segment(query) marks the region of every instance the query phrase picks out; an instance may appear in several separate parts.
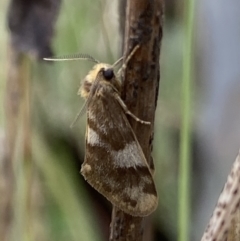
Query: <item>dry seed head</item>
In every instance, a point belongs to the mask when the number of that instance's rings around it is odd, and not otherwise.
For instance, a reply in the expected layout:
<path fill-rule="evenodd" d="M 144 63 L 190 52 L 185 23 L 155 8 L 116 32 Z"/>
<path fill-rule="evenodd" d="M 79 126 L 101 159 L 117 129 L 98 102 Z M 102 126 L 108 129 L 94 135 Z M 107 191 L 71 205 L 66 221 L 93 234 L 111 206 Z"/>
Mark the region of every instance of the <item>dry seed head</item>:
<path fill-rule="evenodd" d="M 239 153 L 233 165 L 231 172 L 228 177 L 227 181 L 220 196 L 212 216 L 203 236 L 201 241 L 222 241 L 226 239 L 231 223 L 240 204 L 240 158 Z"/>

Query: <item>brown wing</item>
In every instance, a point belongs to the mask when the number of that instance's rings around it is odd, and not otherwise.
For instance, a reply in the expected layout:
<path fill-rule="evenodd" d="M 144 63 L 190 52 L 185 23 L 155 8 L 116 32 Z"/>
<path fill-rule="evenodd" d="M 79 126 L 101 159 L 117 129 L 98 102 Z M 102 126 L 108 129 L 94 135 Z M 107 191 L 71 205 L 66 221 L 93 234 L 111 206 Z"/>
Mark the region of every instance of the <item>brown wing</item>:
<path fill-rule="evenodd" d="M 111 203 L 130 215 L 137 216 L 144 216 L 148 215 L 156 209 L 157 203 L 157 195 L 155 185 L 147 163 L 141 148 L 135 136 L 123 110 L 114 95 L 114 90 L 111 85 L 101 84 L 100 83 L 94 95 L 88 105 L 87 112 L 86 154 L 84 162 L 81 169 L 82 174 L 85 178 L 94 188 L 108 199 Z"/>

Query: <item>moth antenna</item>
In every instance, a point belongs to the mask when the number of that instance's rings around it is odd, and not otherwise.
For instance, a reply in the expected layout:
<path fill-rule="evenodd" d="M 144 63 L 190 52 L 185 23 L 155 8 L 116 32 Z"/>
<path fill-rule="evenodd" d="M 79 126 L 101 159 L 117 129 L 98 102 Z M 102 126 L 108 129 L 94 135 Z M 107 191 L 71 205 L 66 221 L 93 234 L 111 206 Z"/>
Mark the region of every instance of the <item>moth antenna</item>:
<path fill-rule="evenodd" d="M 95 63 L 100 63 L 100 62 L 91 56 L 87 54 L 74 54 L 70 55 L 67 55 L 56 57 L 43 58 L 44 60 L 49 61 L 67 61 L 84 60 L 88 60 Z"/>
<path fill-rule="evenodd" d="M 120 73 L 120 72 L 124 72 L 126 68 L 128 63 L 131 59 L 137 50 L 139 49 L 140 45 L 136 45 L 129 55 L 128 56 L 125 62 L 122 66 L 118 71 L 117 75 L 121 74 Z M 117 60 L 116 64 L 118 62 Z"/>

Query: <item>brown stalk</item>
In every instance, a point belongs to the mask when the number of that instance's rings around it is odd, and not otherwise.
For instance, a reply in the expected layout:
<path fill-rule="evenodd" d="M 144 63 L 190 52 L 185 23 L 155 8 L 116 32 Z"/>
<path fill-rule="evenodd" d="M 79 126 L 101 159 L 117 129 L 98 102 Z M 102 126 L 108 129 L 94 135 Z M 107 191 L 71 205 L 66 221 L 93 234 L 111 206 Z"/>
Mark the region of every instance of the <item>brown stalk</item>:
<path fill-rule="evenodd" d="M 124 79 L 122 98 L 131 112 L 132 112 L 141 119 L 152 122 L 151 127 L 140 124 L 129 118 L 129 121 L 133 129 L 142 148 L 146 158 L 152 170 L 155 170 L 151 156 L 152 148 L 154 120 L 158 94 L 160 73 L 159 62 L 160 49 L 162 36 L 163 18 L 163 0 L 132 0 L 127 2 L 126 7 L 126 15 L 124 39 L 124 57 L 128 56 L 132 49 L 138 44 L 140 47 L 129 62 L 125 73 L 123 73 Z M 133 217 L 123 212 L 115 207 L 113 207 L 112 218 L 110 233 L 110 241 L 132 241 L 151 240 L 151 234 L 147 235 L 143 235 L 144 218 L 138 217 Z"/>
<path fill-rule="evenodd" d="M 12 232 L 12 223 L 15 211 L 14 208 L 17 204 L 12 201 L 19 199 L 15 195 L 19 187 L 18 183 L 19 183 L 17 175 L 19 164 L 26 168 L 25 178 L 27 186 L 25 189 L 27 198 L 26 199 L 27 203 L 24 209 L 24 214 L 29 222 L 30 208 L 31 178 L 31 141 L 30 118 L 30 99 L 29 59 L 14 48 L 14 46 L 10 45 L 9 51 L 8 74 L 6 87 L 5 102 L 6 126 L 6 157 L 4 161 L 4 181 L 5 185 L 4 192 L 5 199 L 1 207 L 1 221 L 0 230 L 1 240 L 9 240 Z"/>

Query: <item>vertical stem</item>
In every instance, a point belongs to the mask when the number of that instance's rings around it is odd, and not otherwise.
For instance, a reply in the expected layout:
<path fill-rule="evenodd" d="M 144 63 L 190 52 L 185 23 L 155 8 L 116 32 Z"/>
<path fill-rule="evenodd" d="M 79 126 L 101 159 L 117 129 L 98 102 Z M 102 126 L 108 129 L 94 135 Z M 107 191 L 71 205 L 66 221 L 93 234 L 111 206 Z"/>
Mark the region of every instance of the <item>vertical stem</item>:
<path fill-rule="evenodd" d="M 30 80 L 31 82 L 30 73 L 30 59 L 25 55 L 24 54 L 22 65 L 22 70 L 21 77 L 22 75 L 23 96 L 23 120 L 22 124 L 23 132 L 23 151 L 24 155 L 23 160 L 23 164 L 22 162 L 24 173 L 25 206 L 23 211 L 25 210 L 26 219 L 25 228 L 25 240 L 31 240 L 31 198 L 32 176 L 32 164 L 31 141 L 31 127 L 30 102 L 31 104 L 30 98 L 31 94 L 30 93 L 31 89 Z"/>
<path fill-rule="evenodd" d="M 16 177 L 14 173 L 14 164 L 15 166 L 14 158 L 16 149 L 17 135 L 19 126 L 20 114 L 22 95 L 21 83 L 20 78 L 20 67 L 21 57 L 20 53 L 16 51 L 10 43 L 9 49 L 8 70 L 8 74 L 6 83 L 5 104 L 5 110 L 6 122 L 5 126 L 6 140 L 6 157 L 4 160 L 4 180 L 6 184 L 5 187 L 4 194 L 5 198 L 1 208 L 1 213 L 0 232 L 1 240 L 5 241 L 9 240 L 12 233 L 12 227 L 14 215 L 13 205 L 14 192 L 16 181 Z"/>
<path fill-rule="evenodd" d="M 11 237 L 18 239 L 28 240 L 29 235 L 31 222 L 30 218 L 31 214 L 30 205 L 31 196 L 32 176 L 31 147 L 30 108 L 30 59 L 25 55 L 20 53 L 11 45 L 9 55 L 9 69 L 6 87 L 5 105 L 6 117 L 6 141 L 7 151 L 5 163 L 4 165 L 6 170 L 5 181 L 7 184 L 5 192 L 6 200 L 3 205 L 3 222 L 1 225 L 0 230 L 1 240 L 7 241 Z"/>
<path fill-rule="evenodd" d="M 185 16 L 185 20 L 186 38 L 184 39 L 183 68 L 182 93 L 182 124 L 181 128 L 180 149 L 180 156 L 179 179 L 179 221 L 178 226 L 179 230 L 179 234 L 178 241 L 185 241 L 189 240 L 189 233 L 190 225 L 189 221 L 190 213 L 190 174 L 191 166 L 190 159 L 191 153 L 190 149 L 191 145 L 191 108 L 192 98 L 191 94 L 192 90 L 191 82 L 192 76 L 192 63 L 193 59 L 192 52 L 193 37 L 194 9 L 194 0 L 186 0 Z"/>
<path fill-rule="evenodd" d="M 144 126 L 129 118 L 130 125 L 135 133 L 137 138 L 151 169 L 155 169 L 153 163 L 151 156 L 153 136 L 154 119 L 157 102 L 160 72 L 159 65 L 159 60 L 163 21 L 162 22 L 163 10 L 163 4 L 162 0 L 133 0 L 127 1 L 126 8 L 126 14 L 124 44 L 124 57 L 126 58 L 138 44 L 139 48 L 128 63 L 124 76 L 122 92 L 121 96 L 130 111 L 141 119 L 150 121 L 153 124 L 149 127 Z M 141 241 L 145 238 L 143 234 L 144 222 L 144 218 L 140 217 L 133 217 L 121 211 L 114 207 L 113 209 L 110 236 L 110 241 Z M 152 225 L 149 220 L 145 224 Z M 145 239 L 150 241 L 150 235 Z"/>

